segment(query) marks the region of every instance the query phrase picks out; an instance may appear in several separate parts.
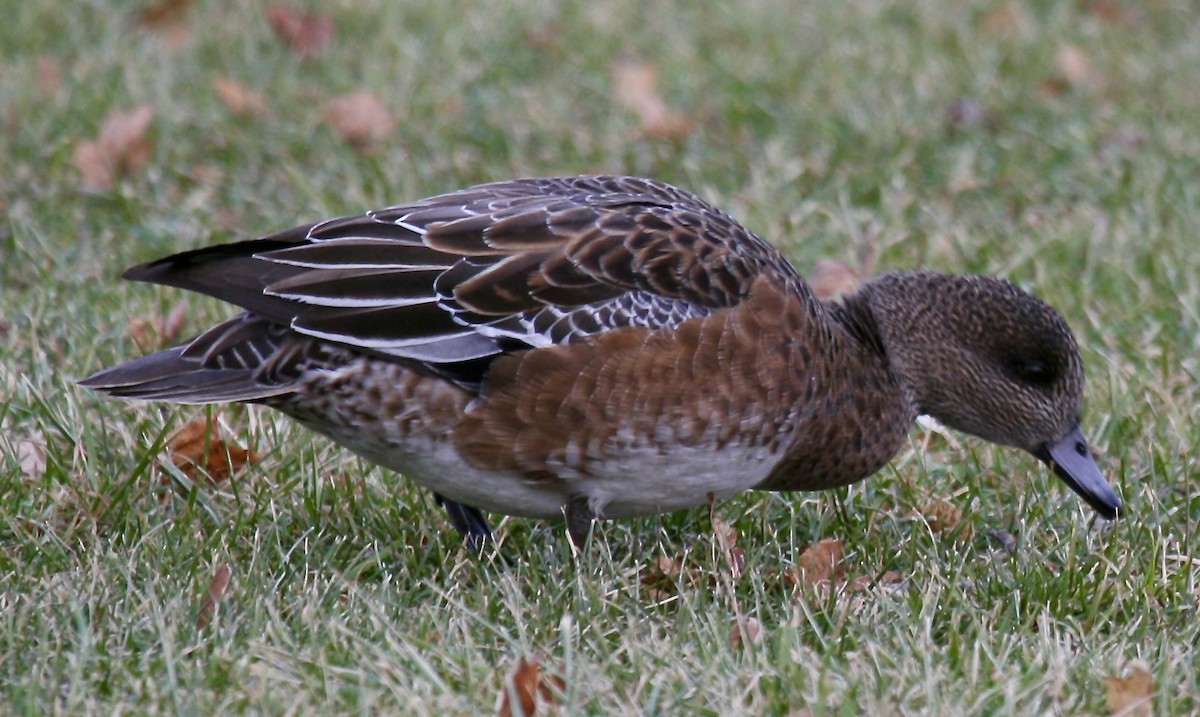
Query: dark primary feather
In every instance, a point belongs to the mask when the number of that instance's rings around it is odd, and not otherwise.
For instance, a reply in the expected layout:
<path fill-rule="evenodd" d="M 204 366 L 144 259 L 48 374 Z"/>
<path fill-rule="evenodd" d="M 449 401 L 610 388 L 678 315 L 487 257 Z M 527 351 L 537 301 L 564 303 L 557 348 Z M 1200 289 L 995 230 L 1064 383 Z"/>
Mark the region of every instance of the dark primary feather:
<path fill-rule="evenodd" d="M 293 313 L 290 302 L 263 294 L 263 289 L 271 283 L 299 274 L 300 268 L 279 263 L 252 260 L 255 254 L 294 246 L 299 242 L 267 238 L 203 248 L 186 252 L 132 267 L 122 275 L 126 279 L 175 287 L 208 295 L 231 303 L 282 323 L 287 323 Z"/>

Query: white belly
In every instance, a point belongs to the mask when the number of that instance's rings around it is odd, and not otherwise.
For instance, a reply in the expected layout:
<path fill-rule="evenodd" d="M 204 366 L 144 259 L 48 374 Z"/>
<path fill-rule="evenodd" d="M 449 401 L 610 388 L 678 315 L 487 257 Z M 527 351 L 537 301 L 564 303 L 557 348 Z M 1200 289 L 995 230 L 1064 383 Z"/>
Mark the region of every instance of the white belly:
<path fill-rule="evenodd" d="M 765 449 L 728 446 L 720 450 L 675 445 L 667 454 L 660 454 L 655 448 L 636 449 L 594 464 L 594 476 L 572 479 L 572 489 L 587 497 L 593 513 L 600 517 L 623 517 L 670 512 L 708 503 L 710 493 L 717 499 L 723 499 L 752 488 L 766 478 L 775 461 Z"/>
<path fill-rule="evenodd" d="M 469 464 L 456 453 L 451 442 L 416 434 L 399 439 L 395 436 L 370 436 L 365 430 L 309 425 L 368 460 L 405 475 L 413 481 L 448 498 L 486 511 L 536 518 L 561 518 L 563 508 L 572 497 L 585 496 L 594 515 L 604 519 L 663 513 L 705 504 L 710 493 L 720 500 L 753 487 L 766 478 L 776 459 L 765 449 L 728 445 L 720 450 L 674 445 L 666 454 L 652 447 L 629 448 L 609 457 L 589 461 L 589 475 L 576 475 L 564 468 L 561 481 L 532 481 L 516 474 L 484 470 Z"/>

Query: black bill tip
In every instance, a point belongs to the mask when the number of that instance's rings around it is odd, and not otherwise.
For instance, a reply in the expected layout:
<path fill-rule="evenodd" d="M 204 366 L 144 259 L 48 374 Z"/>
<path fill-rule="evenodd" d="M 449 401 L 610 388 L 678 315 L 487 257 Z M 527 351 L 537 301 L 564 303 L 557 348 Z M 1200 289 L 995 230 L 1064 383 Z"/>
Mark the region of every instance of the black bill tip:
<path fill-rule="evenodd" d="M 1062 439 L 1053 443 L 1047 442 L 1034 451 L 1034 455 L 1048 465 L 1054 472 L 1061 479 L 1103 517 L 1110 520 L 1116 518 L 1123 510 L 1122 501 L 1100 471 L 1093 458 L 1081 428 L 1077 426 Z"/>

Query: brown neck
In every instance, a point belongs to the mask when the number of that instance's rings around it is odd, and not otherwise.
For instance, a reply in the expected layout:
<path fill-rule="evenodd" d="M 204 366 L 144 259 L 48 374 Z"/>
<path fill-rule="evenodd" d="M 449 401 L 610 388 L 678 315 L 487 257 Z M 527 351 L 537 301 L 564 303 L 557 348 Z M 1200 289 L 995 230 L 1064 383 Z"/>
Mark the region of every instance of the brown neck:
<path fill-rule="evenodd" d="M 826 302 L 822 307 L 831 331 L 820 332 L 821 340 L 813 340 L 814 332 L 790 349 L 812 359 L 793 362 L 804 369 L 798 371 L 793 418 L 794 435 L 787 453 L 759 488 L 769 490 L 815 490 L 853 483 L 879 470 L 900 448 L 917 413 L 886 355 L 884 342 L 867 297 L 857 293 L 840 303 Z"/>

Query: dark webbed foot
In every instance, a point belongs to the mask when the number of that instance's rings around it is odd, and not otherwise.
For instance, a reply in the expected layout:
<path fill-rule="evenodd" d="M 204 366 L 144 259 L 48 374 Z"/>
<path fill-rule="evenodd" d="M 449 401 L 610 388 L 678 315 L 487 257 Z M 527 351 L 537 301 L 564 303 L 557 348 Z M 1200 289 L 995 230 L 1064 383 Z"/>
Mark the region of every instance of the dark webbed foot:
<path fill-rule="evenodd" d="M 591 530 L 595 516 L 588 503 L 588 499 L 584 497 L 574 497 L 563 508 L 570 540 L 576 549 L 582 550 L 585 546 Z"/>
<path fill-rule="evenodd" d="M 490 528 L 482 512 L 475 508 L 446 498 L 438 493 L 434 493 L 435 501 L 445 509 L 450 521 L 455 529 L 466 542 L 475 549 L 480 549 L 493 543 L 493 538 Z"/>

